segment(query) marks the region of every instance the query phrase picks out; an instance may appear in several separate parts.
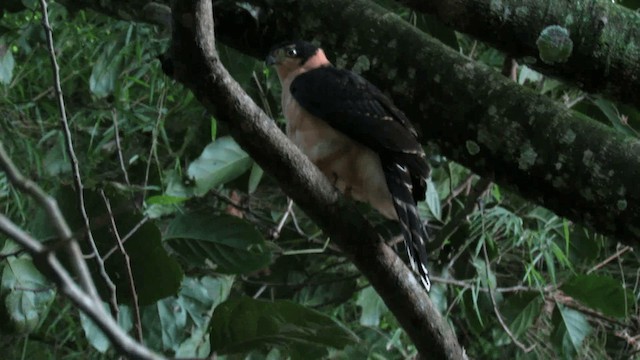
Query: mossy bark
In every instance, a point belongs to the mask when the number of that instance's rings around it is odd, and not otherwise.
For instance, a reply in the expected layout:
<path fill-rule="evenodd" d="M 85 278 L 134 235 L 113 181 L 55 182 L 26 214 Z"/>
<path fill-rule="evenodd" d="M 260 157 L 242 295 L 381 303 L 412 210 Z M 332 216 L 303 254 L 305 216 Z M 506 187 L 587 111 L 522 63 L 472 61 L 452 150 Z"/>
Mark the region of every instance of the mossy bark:
<path fill-rule="evenodd" d="M 640 241 L 640 186 L 635 185 L 640 176 L 640 141 L 622 135 L 596 122 L 581 119 L 561 105 L 511 82 L 492 69 L 471 60 L 452 50 L 370 1 L 301 0 L 274 2 L 266 6 L 261 1 L 247 2 L 261 7 L 254 15 L 240 9 L 233 3 L 222 3 L 215 8 L 217 39 L 255 57 L 263 57 L 272 44 L 284 39 L 303 38 L 321 43 L 336 65 L 350 68 L 357 64 L 363 75 L 391 95 L 421 131 L 425 141 L 432 141 L 439 146 L 443 154 L 461 163 L 481 175 L 486 176 L 561 215 L 628 242 Z"/>
<path fill-rule="evenodd" d="M 528 65 L 543 73 L 560 77 L 573 83 L 589 92 L 602 93 L 607 96 L 640 106 L 640 13 L 604 0 L 561 1 L 513 0 L 429 0 L 395 0 L 416 10 L 433 14 L 452 27 L 488 43 L 512 56 L 525 59 Z M 551 63 L 542 61 L 537 43 L 538 38 L 545 28 L 555 25 L 567 29 L 574 47 L 566 61 Z"/>

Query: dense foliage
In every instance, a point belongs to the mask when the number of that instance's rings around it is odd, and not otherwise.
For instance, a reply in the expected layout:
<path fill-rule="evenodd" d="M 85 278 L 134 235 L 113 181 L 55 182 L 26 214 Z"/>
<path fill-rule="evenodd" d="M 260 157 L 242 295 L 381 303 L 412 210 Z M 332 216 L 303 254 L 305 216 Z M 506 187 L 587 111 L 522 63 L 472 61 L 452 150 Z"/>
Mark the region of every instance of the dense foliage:
<path fill-rule="evenodd" d="M 213 351 L 228 359 L 328 358 L 409 359 L 416 350 L 368 283 L 321 231 L 287 200 L 278 187 L 226 133 L 225 126 L 203 110 L 191 94 L 164 75 L 156 58 L 168 47 L 169 33 L 159 27 L 111 19 L 92 12 L 70 13 L 53 2 L 50 13 L 72 138 L 86 192 L 85 202 L 101 261 L 89 260 L 105 305 L 132 334 L 141 333 L 146 346 L 173 357 L 206 357 Z M 430 149 L 434 175 L 421 210 L 433 235 L 430 258 L 435 285 L 430 295 L 452 326 L 469 355 L 476 358 L 629 358 L 640 351 L 638 332 L 639 260 L 634 250 L 568 221 L 474 174 Z M 56 198 L 88 255 L 92 251 L 84 233 L 73 187 L 72 171 L 52 85 L 53 72 L 37 7 L 3 16 L 0 20 L 0 140 L 20 169 Z M 0 348 L 5 358 L 116 358 L 115 351 L 94 324 L 69 304 L 16 244 L 0 234 L 0 317 Z M 632 137 L 638 137 L 640 111 L 581 91 L 520 65 L 514 80 Z M 223 61 L 234 77 L 276 121 L 281 122 L 278 79 L 260 61 L 219 45 Z M 44 242 L 56 239 L 44 214 L 33 201 L 12 187 L 0 172 L 0 211 Z M 492 48 L 438 25 L 431 18 L 398 8 L 389 8 L 466 55 L 501 70 L 506 57 Z M 393 235 L 397 228 L 362 206 L 383 232 Z M 121 252 L 117 238 L 126 239 Z"/>

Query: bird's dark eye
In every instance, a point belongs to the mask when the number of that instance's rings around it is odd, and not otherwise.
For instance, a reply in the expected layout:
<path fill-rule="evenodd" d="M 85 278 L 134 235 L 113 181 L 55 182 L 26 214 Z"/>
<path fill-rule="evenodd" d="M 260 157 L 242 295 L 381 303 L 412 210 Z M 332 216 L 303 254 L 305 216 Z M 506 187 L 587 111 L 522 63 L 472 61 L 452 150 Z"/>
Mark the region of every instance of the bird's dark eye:
<path fill-rule="evenodd" d="M 288 49 L 287 48 L 286 53 L 287 57 L 293 57 L 297 56 L 297 52 L 296 49 L 292 48 Z"/>

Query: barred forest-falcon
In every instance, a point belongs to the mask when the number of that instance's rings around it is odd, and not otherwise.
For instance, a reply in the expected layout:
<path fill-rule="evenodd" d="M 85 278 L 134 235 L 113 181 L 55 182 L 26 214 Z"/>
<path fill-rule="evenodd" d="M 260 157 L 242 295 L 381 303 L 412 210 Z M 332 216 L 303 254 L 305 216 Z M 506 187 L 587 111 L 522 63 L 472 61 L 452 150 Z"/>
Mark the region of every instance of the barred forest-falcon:
<path fill-rule="evenodd" d="M 417 133 L 405 115 L 380 90 L 363 78 L 350 71 L 333 67 L 323 50 L 307 42 L 296 41 L 282 43 L 271 49 L 266 61 L 268 65 L 274 65 L 282 86 L 282 109 L 287 122 L 286 129 L 287 135 L 334 184 L 341 192 L 359 201 L 367 202 L 387 218 L 399 220 L 412 268 L 427 291 L 430 291 L 425 243 L 427 234 L 418 213 L 416 202 L 425 199 L 426 181 L 430 171 L 423 148 L 417 140 Z"/>

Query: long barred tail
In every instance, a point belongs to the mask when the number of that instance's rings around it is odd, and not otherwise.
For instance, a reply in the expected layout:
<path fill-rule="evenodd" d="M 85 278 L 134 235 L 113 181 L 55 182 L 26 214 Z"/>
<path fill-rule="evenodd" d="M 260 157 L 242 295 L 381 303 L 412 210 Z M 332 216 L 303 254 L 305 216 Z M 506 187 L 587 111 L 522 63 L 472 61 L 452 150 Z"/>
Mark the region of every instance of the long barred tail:
<path fill-rule="evenodd" d="M 426 290 L 430 291 L 431 284 L 427 267 L 427 260 L 426 243 L 428 235 L 420 219 L 415 201 L 412 192 L 412 184 L 410 175 L 406 167 L 396 164 L 391 164 L 384 169 L 386 181 L 393 199 L 394 206 L 397 213 L 408 254 L 411 267 Z"/>

